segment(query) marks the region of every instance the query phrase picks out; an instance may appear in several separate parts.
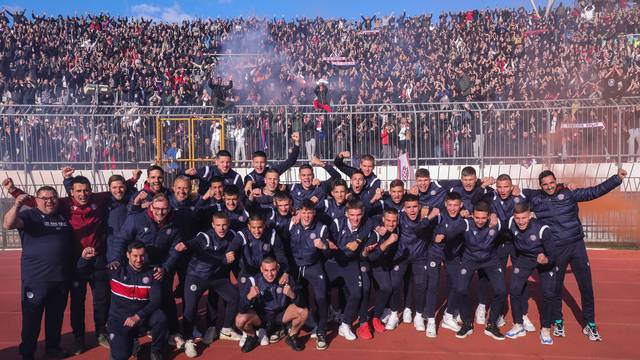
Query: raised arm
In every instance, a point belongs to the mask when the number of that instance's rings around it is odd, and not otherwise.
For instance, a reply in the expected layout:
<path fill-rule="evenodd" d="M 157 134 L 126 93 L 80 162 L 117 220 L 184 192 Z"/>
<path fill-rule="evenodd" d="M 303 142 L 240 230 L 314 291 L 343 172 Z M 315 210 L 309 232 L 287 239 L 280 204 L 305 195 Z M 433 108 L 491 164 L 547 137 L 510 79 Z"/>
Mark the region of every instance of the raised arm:
<path fill-rule="evenodd" d="M 617 174 L 612 176 L 608 179 L 601 183 L 595 186 L 586 188 L 580 188 L 573 191 L 574 199 L 579 202 L 591 201 L 604 195 L 608 193 L 617 187 L 621 185 L 622 181 L 627 174 L 624 169 L 620 169 Z"/>
<path fill-rule="evenodd" d="M 342 151 L 344 152 L 340 152 L 334 160 L 334 164 L 341 172 L 345 174 L 349 177 L 353 176 L 352 175 L 357 169 L 344 163 L 344 158 L 346 157 L 350 157 L 350 152 L 346 151 Z"/>

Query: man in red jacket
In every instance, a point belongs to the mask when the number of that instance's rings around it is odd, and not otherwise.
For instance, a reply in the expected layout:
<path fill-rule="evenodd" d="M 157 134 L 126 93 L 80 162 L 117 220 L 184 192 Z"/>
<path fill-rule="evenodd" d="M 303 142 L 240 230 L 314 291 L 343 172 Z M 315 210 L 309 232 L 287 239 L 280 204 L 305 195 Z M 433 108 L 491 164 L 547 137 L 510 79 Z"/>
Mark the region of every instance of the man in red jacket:
<path fill-rule="evenodd" d="M 72 177 L 75 169 L 71 167 L 66 167 L 62 169 L 65 187 L 70 194 L 68 198 L 61 198 L 59 205 L 60 212 L 68 221 L 72 229 L 75 260 L 79 257 L 84 248 L 89 247 L 96 249 L 96 259 L 93 270 L 85 274 L 75 274 L 72 280 L 70 310 L 71 323 L 75 339 L 73 350 L 73 354 L 81 354 L 85 348 L 84 334 L 85 330 L 85 304 L 87 283 L 91 286 L 93 294 L 94 320 L 96 331 L 97 341 L 101 346 L 108 347 L 108 341 L 105 329 L 109 304 L 109 289 L 107 275 L 105 271 L 106 263 L 105 221 L 111 194 L 110 192 L 92 193 L 90 180 L 83 176 Z M 4 189 L 15 198 L 25 193 L 20 189 L 16 188 L 11 178 L 3 180 Z M 132 178 L 125 182 L 127 186 L 134 187 L 142 172 L 136 169 Z M 32 199 L 24 204 L 34 208 L 36 202 Z"/>

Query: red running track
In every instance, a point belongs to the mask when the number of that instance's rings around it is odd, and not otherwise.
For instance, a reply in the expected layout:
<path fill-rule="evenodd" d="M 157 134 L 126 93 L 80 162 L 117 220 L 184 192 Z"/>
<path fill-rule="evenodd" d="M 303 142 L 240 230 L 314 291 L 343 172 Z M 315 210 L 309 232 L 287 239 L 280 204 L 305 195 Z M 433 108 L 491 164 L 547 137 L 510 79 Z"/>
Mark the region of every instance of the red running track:
<path fill-rule="evenodd" d="M 451 331 L 440 330 L 436 339 L 428 339 L 423 332 L 416 332 L 411 324 L 403 324 L 396 330 L 378 335 L 371 341 L 359 340 L 350 342 L 338 337 L 331 341 L 329 349 L 323 352 L 317 351 L 313 340 L 307 343 L 308 348 L 299 355 L 306 359 L 365 358 L 369 360 L 396 359 L 430 359 L 451 358 L 462 359 L 473 358 L 496 359 L 544 358 L 565 359 L 638 359 L 637 346 L 633 343 L 640 338 L 640 316 L 640 251 L 589 250 L 596 296 L 596 315 L 604 340 L 600 343 L 590 342 L 582 333 L 577 310 L 580 302 L 576 283 L 570 271 L 567 275 L 564 303 L 567 338 L 554 338 L 555 343 L 551 346 L 541 346 L 537 333 L 530 333 L 525 337 L 513 340 L 496 341 L 484 335 L 479 326 L 473 335 L 465 339 L 457 339 Z M 0 360 L 19 359 L 17 347 L 20 340 L 20 304 L 19 251 L 2 251 L 0 255 L 0 303 Z M 247 355 L 241 353 L 236 342 L 217 341 L 207 348 L 199 347 L 200 359 L 255 359 L 255 357 L 289 359 L 296 355 L 283 342 L 259 348 Z M 91 348 L 77 359 L 107 359 L 107 350 L 96 346 L 91 333 L 86 337 Z M 63 331 L 63 347 L 70 348 L 73 338 L 71 334 L 67 309 Z M 530 299 L 530 319 L 539 327 L 536 299 Z M 184 354 L 166 352 L 165 358 L 187 359 Z M 38 358 L 44 358 L 44 342 L 41 334 L 38 352 Z M 148 359 L 148 346 L 144 346 L 139 358 Z M 87 316 L 88 329 L 92 329 L 90 316 Z M 91 305 L 87 301 L 87 314 L 91 314 Z M 534 278 L 533 283 L 532 293 L 537 294 Z M 504 331 L 512 325 L 510 317 Z M 145 337 L 143 343 L 149 342 Z"/>

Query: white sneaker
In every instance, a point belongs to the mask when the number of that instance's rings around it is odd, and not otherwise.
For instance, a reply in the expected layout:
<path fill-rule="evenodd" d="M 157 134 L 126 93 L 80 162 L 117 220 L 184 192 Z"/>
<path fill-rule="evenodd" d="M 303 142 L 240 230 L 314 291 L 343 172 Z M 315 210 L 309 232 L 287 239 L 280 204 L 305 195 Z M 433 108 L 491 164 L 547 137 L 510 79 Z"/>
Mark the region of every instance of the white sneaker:
<path fill-rule="evenodd" d="M 482 325 L 486 324 L 486 306 L 483 304 L 479 304 L 476 310 L 475 315 L 475 323 L 478 324 Z"/>
<path fill-rule="evenodd" d="M 202 339 L 202 342 L 206 344 L 210 344 L 218 338 L 218 334 L 217 329 L 215 326 L 210 326 L 212 327 L 208 327 Z"/>
<path fill-rule="evenodd" d="M 381 318 L 380 317 L 381 322 L 386 324 L 388 319 L 392 312 L 390 308 L 385 308 L 383 311 Z"/>
<path fill-rule="evenodd" d="M 506 321 L 505 320 L 504 315 L 500 315 L 496 322 L 496 326 L 501 327 L 502 327 L 506 325 Z"/>
<path fill-rule="evenodd" d="M 247 335 L 243 330 L 243 332 L 239 341 L 239 347 L 243 347 L 243 346 L 246 341 Z"/>
<path fill-rule="evenodd" d="M 399 318 L 397 312 L 392 312 L 389 316 L 385 325 L 385 330 L 393 330 L 398 326 L 399 322 Z"/>
<path fill-rule="evenodd" d="M 352 331 L 349 325 L 345 323 L 341 323 L 339 327 L 338 334 L 343 337 L 347 340 L 352 341 L 356 340 L 356 336 Z"/>
<path fill-rule="evenodd" d="M 459 313 L 455 318 L 455 320 L 459 325 L 463 323 L 462 318 L 461 320 L 461 316 Z"/>
<path fill-rule="evenodd" d="M 506 337 L 512 339 L 517 339 L 515 338 L 526 336 L 526 331 L 522 325 L 520 324 L 514 324 L 512 328 L 505 334 Z"/>
<path fill-rule="evenodd" d="M 435 338 L 437 335 L 436 331 L 436 327 L 435 318 L 429 318 L 427 323 L 426 336 L 431 338 Z"/>
<path fill-rule="evenodd" d="M 260 342 L 261 347 L 262 346 L 266 346 L 269 345 L 269 339 L 267 335 L 266 329 L 262 328 L 261 328 L 257 330 L 256 334 Z"/>
<path fill-rule="evenodd" d="M 412 322 L 412 316 L 411 309 L 409 308 L 405 308 L 402 315 L 402 322 L 407 324 Z"/>
<path fill-rule="evenodd" d="M 194 344 L 193 340 L 187 340 L 185 343 L 185 353 L 187 357 L 192 358 L 196 357 L 198 354 L 195 343 Z"/>
<path fill-rule="evenodd" d="M 551 329 L 549 328 L 541 328 L 540 335 L 541 344 L 546 345 L 551 345 L 553 344 L 553 340 L 551 334 Z"/>
<path fill-rule="evenodd" d="M 269 343 L 272 344 L 279 342 L 280 340 L 286 336 L 285 330 L 281 329 L 279 329 L 269 336 Z"/>
<path fill-rule="evenodd" d="M 184 346 L 185 342 L 181 335 L 179 334 L 171 334 L 168 339 L 168 343 L 173 346 L 175 346 L 177 350 L 181 350 Z"/>
<path fill-rule="evenodd" d="M 314 327 L 310 334 L 310 338 L 313 339 L 317 339 L 317 327 Z"/>
<path fill-rule="evenodd" d="M 419 331 L 425 331 L 425 323 L 424 318 L 423 318 L 421 313 L 416 313 L 415 317 L 413 319 L 413 324 L 416 330 Z"/>
<path fill-rule="evenodd" d="M 527 315 L 523 315 L 523 325 L 524 329 L 528 332 L 535 332 L 536 330 L 534 325 L 530 320 Z"/>
<path fill-rule="evenodd" d="M 456 333 L 460 331 L 461 327 L 451 314 L 445 312 L 442 320 L 441 327 L 447 329 L 448 329 Z"/>
<path fill-rule="evenodd" d="M 222 340 L 239 341 L 242 337 L 242 335 L 236 332 L 231 328 L 222 328 L 220 331 L 219 335 L 219 339 Z"/>

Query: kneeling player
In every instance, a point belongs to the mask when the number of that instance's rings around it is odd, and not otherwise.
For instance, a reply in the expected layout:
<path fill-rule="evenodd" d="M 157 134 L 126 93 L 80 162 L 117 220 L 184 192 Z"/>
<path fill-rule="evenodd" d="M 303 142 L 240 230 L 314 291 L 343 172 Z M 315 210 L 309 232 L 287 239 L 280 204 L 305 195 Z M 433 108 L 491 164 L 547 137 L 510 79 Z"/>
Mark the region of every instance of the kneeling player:
<path fill-rule="evenodd" d="M 108 321 L 108 327 L 110 343 L 110 359 L 119 360 L 129 359 L 134 351 L 135 340 L 140 336 L 140 330 L 143 323 L 151 330 L 152 340 L 150 360 L 162 360 L 161 351 L 167 339 L 167 319 L 161 308 L 162 300 L 162 282 L 154 276 L 154 269 L 145 263 L 145 247 L 142 242 L 134 241 L 128 245 L 126 252 L 128 263 L 109 270 L 111 298 Z M 83 249 L 82 255 L 78 262 L 78 270 L 81 272 L 90 267 L 96 254 L 94 248 L 88 247 Z"/>
<path fill-rule="evenodd" d="M 268 257 L 263 259 L 260 268 L 261 274 L 254 277 L 240 277 L 240 312 L 236 317 L 236 326 L 247 334 L 247 338 L 241 349 L 245 353 L 251 351 L 261 343 L 256 334 L 257 328 L 290 324 L 286 343 L 295 351 L 303 351 L 304 345 L 298 340 L 298 333 L 308 316 L 308 309 L 299 307 L 293 303 L 297 297 L 295 286 L 290 278 L 285 285 L 280 285 L 278 277 L 278 264 L 275 259 Z"/>
<path fill-rule="evenodd" d="M 540 337 L 542 344 L 549 345 L 553 344 L 551 333 L 551 325 L 553 313 L 553 303 L 557 277 L 552 258 L 555 241 L 552 237 L 551 229 L 547 225 L 543 225 L 539 220 L 532 219 L 528 203 L 517 203 L 514 209 L 514 214 L 509 221 L 509 229 L 514 236 L 514 243 L 517 254 L 513 264 L 513 272 L 511 278 L 510 294 L 512 307 L 512 313 L 514 325 L 512 329 L 506 333 L 507 337 L 514 339 L 526 335 L 526 331 L 523 325 L 523 314 L 525 310 L 524 306 L 528 298 L 527 289 L 527 280 L 533 271 L 537 269 L 543 294 L 543 304 L 541 314 L 541 328 Z"/>

